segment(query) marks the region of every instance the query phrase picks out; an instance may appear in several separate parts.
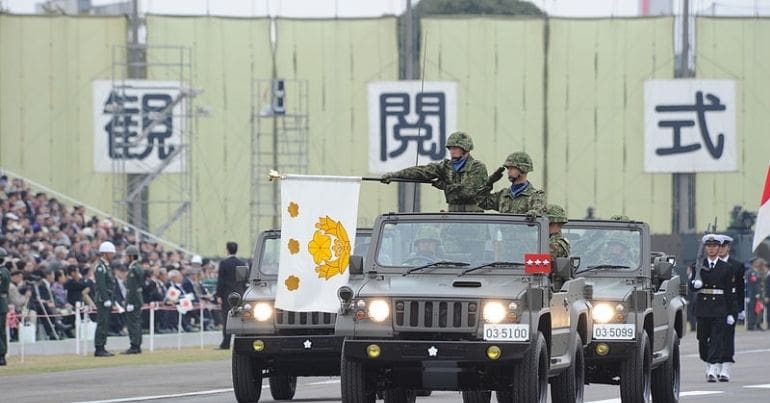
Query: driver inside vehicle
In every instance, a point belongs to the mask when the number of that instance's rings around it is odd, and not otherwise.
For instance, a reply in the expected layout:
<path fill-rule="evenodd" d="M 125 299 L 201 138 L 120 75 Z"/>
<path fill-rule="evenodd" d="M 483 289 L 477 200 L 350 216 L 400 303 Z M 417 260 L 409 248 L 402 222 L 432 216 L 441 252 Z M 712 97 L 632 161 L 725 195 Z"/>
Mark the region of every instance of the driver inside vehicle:
<path fill-rule="evenodd" d="M 441 255 L 441 243 L 439 230 L 436 227 L 424 226 L 418 229 L 416 237 L 414 241 L 414 249 L 403 263 L 418 263 L 416 264 L 430 263 L 438 261 Z"/>
<path fill-rule="evenodd" d="M 634 257 L 635 253 L 628 241 L 616 235 L 612 235 L 606 242 L 603 255 L 602 263 L 606 264 L 622 266 L 626 266 L 630 268 L 636 268 L 639 264 Z"/>

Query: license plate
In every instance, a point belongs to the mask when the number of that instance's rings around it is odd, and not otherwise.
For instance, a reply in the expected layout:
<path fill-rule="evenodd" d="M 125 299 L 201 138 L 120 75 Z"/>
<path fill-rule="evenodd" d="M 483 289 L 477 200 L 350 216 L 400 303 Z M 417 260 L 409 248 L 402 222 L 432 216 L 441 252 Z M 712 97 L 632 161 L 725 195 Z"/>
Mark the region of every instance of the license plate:
<path fill-rule="evenodd" d="M 529 341 L 529 325 L 523 324 L 484 324 L 483 331 L 483 339 L 489 341 Z"/>
<path fill-rule="evenodd" d="M 635 335 L 635 324 L 594 324 L 593 331 L 593 339 L 598 340 L 633 340 Z"/>

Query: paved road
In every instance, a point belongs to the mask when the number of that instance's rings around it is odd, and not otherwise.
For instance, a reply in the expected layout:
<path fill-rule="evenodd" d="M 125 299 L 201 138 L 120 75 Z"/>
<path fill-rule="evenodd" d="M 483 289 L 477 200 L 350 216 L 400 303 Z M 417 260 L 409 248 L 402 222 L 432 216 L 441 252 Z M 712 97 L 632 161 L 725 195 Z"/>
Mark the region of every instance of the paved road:
<path fill-rule="evenodd" d="M 0 377 L 0 400 L 19 403 L 60 402 L 123 402 L 152 400 L 165 403 L 176 402 L 225 402 L 234 400 L 231 388 L 229 360 L 187 364 L 122 367 L 31 375 L 24 375 Z M 729 383 L 705 383 L 704 366 L 697 356 L 697 344 L 693 333 L 688 333 L 682 343 L 682 365 L 683 371 L 682 402 L 728 402 L 733 403 L 770 401 L 770 332 L 739 332 L 737 341 L 738 351 L 733 381 Z M 294 401 L 305 402 L 339 402 L 339 378 L 301 378 L 298 383 L 298 390 Z M 586 401 L 596 403 L 619 402 L 617 386 L 587 385 L 586 390 Z M 422 402 L 462 402 L 457 392 L 436 392 L 431 397 L 417 398 Z M 262 401 L 271 402 L 269 388 L 265 387 Z"/>

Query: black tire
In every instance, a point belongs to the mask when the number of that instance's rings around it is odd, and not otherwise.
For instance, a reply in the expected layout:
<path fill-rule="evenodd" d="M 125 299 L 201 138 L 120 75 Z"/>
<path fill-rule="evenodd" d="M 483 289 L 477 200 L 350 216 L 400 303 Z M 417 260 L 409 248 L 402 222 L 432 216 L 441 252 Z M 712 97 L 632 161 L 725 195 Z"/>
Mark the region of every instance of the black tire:
<path fill-rule="evenodd" d="M 421 397 L 426 397 L 431 395 L 433 391 L 429 390 L 417 390 L 416 392 L 416 396 Z"/>
<path fill-rule="evenodd" d="M 551 397 L 553 403 L 582 403 L 584 396 L 585 372 L 584 352 L 581 338 L 579 334 L 576 335 L 576 345 L 571 365 L 554 379 L 551 384 Z"/>
<path fill-rule="evenodd" d="M 621 364 L 620 377 L 620 382 L 621 402 L 626 403 L 647 403 L 651 402 L 651 366 L 652 358 L 650 342 L 646 332 L 642 332 L 640 338 L 637 342 L 635 353 Z"/>
<path fill-rule="evenodd" d="M 678 403 L 679 400 L 681 376 L 680 371 L 680 351 L 679 347 L 680 343 L 678 335 L 675 331 L 672 338 L 672 344 L 669 358 L 664 364 L 652 371 L 652 394 L 653 400 L 657 403 Z"/>
<path fill-rule="evenodd" d="M 343 357 L 341 364 L 341 401 L 344 403 L 374 403 L 376 399 L 375 391 L 369 387 L 364 364 L 360 361 L 350 360 Z"/>
<path fill-rule="evenodd" d="M 232 354 L 232 377 L 234 392 L 237 401 L 241 403 L 253 403 L 258 402 L 261 396 L 262 386 L 262 367 L 259 361 L 252 357 L 234 352 Z"/>
<path fill-rule="evenodd" d="M 491 400 L 491 391 L 462 391 L 462 399 L 464 403 L 489 403 Z"/>
<path fill-rule="evenodd" d="M 385 403 L 414 403 L 416 400 L 416 395 L 415 391 L 402 388 L 394 388 L 383 391 L 383 399 Z"/>
<path fill-rule="evenodd" d="M 521 362 L 515 365 L 513 371 L 513 389 L 510 391 L 497 391 L 497 400 L 502 403 L 514 402 L 519 403 L 546 403 L 548 395 L 548 382 L 550 359 L 545 339 L 542 333 L 538 332 L 535 340 L 530 349 Z"/>
<path fill-rule="evenodd" d="M 272 376 L 269 380 L 271 394 L 274 400 L 292 400 L 295 394 L 297 377 L 293 376 Z"/>

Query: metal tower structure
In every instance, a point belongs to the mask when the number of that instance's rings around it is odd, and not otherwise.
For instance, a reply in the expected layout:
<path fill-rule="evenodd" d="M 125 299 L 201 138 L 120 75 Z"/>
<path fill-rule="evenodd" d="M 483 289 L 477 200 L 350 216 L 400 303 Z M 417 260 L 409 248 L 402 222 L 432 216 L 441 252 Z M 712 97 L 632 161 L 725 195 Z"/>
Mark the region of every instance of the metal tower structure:
<path fill-rule="evenodd" d="M 190 161 L 193 124 L 193 99 L 200 91 L 192 87 L 192 53 L 190 47 L 172 46 L 150 46 L 131 44 L 127 46 L 114 46 L 112 57 L 112 84 L 110 98 L 104 110 L 112 115 L 109 132 L 112 153 L 113 199 L 115 216 L 157 236 L 170 238 L 187 249 L 191 247 L 191 230 L 192 178 Z M 136 154 L 147 151 L 158 158 L 137 158 Z M 134 45 L 142 49 L 131 49 Z"/>
<path fill-rule="evenodd" d="M 308 165 L 308 80 L 261 79 L 254 82 L 252 86 L 252 133 L 251 186 L 251 235 L 254 242 L 259 231 L 271 228 L 280 228 L 280 184 L 276 181 L 268 181 L 269 170 L 276 170 L 283 174 L 306 174 Z"/>

